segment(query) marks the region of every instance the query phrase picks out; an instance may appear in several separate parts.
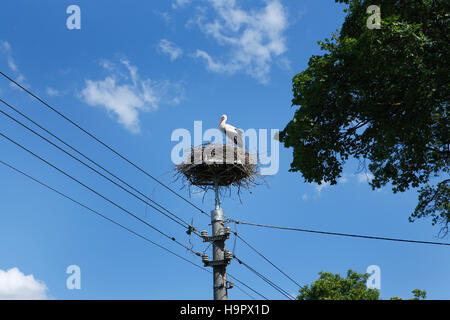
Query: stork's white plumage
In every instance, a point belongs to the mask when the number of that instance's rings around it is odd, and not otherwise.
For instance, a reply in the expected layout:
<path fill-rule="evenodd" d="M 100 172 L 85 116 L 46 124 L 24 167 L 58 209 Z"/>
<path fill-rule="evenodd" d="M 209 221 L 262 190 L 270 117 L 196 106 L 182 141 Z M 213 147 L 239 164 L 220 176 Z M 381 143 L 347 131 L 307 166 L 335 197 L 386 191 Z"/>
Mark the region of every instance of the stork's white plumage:
<path fill-rule="evenodd" d="M 243 146 L 243 142 L 242 135 L 243 135 L 242 131 L 238 129 L 230 124 L 226 123 L 227 119 L 227 115 L 222 115 L 220 120 L 219 125 L 220 130 L 224 132 L 226 136 L 227 137 L 239 147 L 242 148 Z"/>

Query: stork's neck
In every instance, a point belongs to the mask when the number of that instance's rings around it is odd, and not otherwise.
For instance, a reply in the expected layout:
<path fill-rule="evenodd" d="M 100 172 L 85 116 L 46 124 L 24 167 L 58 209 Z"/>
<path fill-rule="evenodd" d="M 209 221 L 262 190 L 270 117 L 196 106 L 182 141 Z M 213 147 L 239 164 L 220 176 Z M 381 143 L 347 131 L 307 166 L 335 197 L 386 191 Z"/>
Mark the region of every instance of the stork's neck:
<path fill-rule="evenodd" d="M 227 119 L 225 117 L 220 124 L 220 128 L 223 128 L 221 129 L 225 128 L 226 123 Z"/>

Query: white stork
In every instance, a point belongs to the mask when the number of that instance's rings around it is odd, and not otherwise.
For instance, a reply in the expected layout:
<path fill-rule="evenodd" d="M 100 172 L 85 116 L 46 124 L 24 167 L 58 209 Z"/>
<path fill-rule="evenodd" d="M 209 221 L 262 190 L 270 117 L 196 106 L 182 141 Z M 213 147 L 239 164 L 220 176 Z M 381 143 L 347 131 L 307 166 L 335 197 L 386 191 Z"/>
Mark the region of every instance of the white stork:
<path fill-rule="evenodd" d="M 219 127 L 221 131 L 225 133 L 226 137 L 230 139 L 233 142 L 240 148 L 244 147 L 243 146 L 243 140 L 242 138 L 243 132 L 235 127 L 225 122 L 227 121 L 227 115 L 222 115 L 219 123 Z"/>

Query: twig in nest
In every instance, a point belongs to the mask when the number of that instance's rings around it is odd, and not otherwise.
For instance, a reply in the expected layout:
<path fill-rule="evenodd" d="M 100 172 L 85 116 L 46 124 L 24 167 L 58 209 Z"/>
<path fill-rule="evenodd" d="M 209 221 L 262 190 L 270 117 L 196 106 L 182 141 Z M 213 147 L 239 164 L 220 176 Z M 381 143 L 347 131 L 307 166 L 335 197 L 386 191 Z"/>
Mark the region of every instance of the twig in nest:
<path fill-rule="evenodd" d="M 189 186 L 189 192 L 192 185 L 200 189 L 205 193 L 209 190 L 214 190 L 215 183 L 217 183 L 221 191 L 228 189 L 231 196 L 231 187 L 237 187 L 237 192 L 239 199 L 242 187 L 250 192 L 250 189 L 264 182 L 259 172 L 257 157 L 240 148 L 229 145 L 209 144 L 203 145 L 191 148 L 190 153 L 182 164 L 177 165 L 175 169 L 175 177 L 183 180 L 184 184 Z"/>

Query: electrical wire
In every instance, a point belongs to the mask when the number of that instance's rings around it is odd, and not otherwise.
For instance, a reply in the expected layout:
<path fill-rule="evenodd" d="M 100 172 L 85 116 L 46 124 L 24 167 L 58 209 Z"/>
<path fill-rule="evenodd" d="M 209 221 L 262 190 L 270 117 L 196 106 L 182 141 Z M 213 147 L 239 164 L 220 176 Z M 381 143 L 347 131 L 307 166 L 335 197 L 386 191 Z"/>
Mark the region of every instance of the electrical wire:
<path fill-rule="evenodd" d="M 75 122 L 50 105 L 42 99 L 8 76 L 0 71 L 0 74 L 20 88 L 27 93 L 63 118 L 109 150 L 156 182 L 201 212 L 209 217 L 209 214 L 175 191 L 154 177 L 146 171 L 104 142 L 88 131 L 83 128 Z M 51 164 L 16 142 L 0 132 L 0 135 L 33 155 L 59 171 L 103 198 L 120 209 L 140 220 L 138 217 L 92 189 L 82 183 Z M 190 249 L 177 241 L 174 237 L 170 237 L 153 226 L 149 225 L 157 231 L 189 250 Z"/>
<path fill-rule="evenodd" d="M 266 257 L 259 251 L 251 245 L 245 240 L 236 232 L 235 231 L 234 235 L 246 244 L 246 245 L 254 251 L 260 256 L 274 267 L 281 273 L 290 280 L 296 285 L 300 288 L 301 286 L 300 284 L 282 270 Z"/>
<path fill-rule="evenodd" d="M 84 133 L 99 143 L 132 166 L 162 186 L 181 199 L 182 199 L 193 207 L 209 217 L 210 215 L 206 212 L 168 186 L 153 176 L 145 170 L 132 161 L 130 160 L 97 137 L 82 127 L 65 115 L 50 105 L 38 96 L 27 89 L 19 83 L 0 71 L 1 75 L 24 91 L 47 107 L 51 110 L 70 123 L 76 127 Z"/>
<path fill-rule="evenodd" d="M 246 295 L 252 299 L 252 300 L 256 300 L 256 299 L 255 297 L 251 295 L 240 287 L 241 286 L 236 286 L 235 284 L 235 287 L 241 291 Z"/>
<path fill-rule="evenodd" d="M 261 297 L 266 300 L 270 300 L 268 298 L 263 295 L 246 284 L 228 272 L 227 271 L 227 276 L 232 279 L 243 285 L 247 288 Z"/>
<path fill-rule="evenodd" d="M 106 216 L 98 211 L 93 209 L 86 205 L 63 193 L 41 181 L 5 162 L 0 159 L 0 163 L 18 173 L 19 173 L 37 183 L 65 198 L 86 209 L 92 213 L 114 224 L 136 236 L 160 248 L 198 268 L 212 274 L 212 272 L 204 267 L 189 260 L 162 245 L 157 243 L 142 235 L 125 226 Z M 266 298 L 243 282 L 233 276 L 229 275 L 232 278 L 248 288 L 262 297 Z M 256 299 L 238 285 L 233 285 L 251 298 L 255 300 Z"/>
<path fill-rule="evenodd" d="M 399 242 L 410 243 L 422 244 L 437 245 L 450 246 L 450 243 L 437 242 L 425 241 L 413 240 L 394 238 L 390 238 L 384 237 L 363 235 L 342 233 L 331 232 L 312 230 L 296 228 L 270 225 L 259 224 L 247 222 L 232 220 L 234 219 L 229 219 L 226 221 L 231 222 L 238 224 L 260 227 L 275 229 L 284 230 L 303 232 L 320 234 L 340 236 L 369 239 L 378 240 L 382 240 Z"/>
<path fill-rule="evenodd" d="M 72 176 L 41 157 L 25 147 L 19 143 L 10 138 L 1 132 L 0 131 L 0 136 L 6 139 L 27 152 L 40 160 L 58 171 L 67 177 L 76 182 L 93 193 L 105 200 L 134 218 L 149 227 L 156 231 L 165 237 L 171 240 L 186 249 L 192 252 L 192 249 L 184 245 L 180 242 L 174 237 L 167 234 L 156 227 L 150 224 L 146 221 L 140 218 L 131 212 L 115 202 L 111 200 L 97 191 Z M 201 256 L 200 252 L 194 252 L 196 255 Z"/>
<path fill-rule="evenodd" d="M 127 227 L 121 224 L 106 216 L 82 203 L 50 186 L 39 180 L 24 172 L 5 162 L 0 159 L 0 163 L 9 168 L 19 173 L 52 191 L 69 200 L 97 215 L 106 220 L 139 237 L 164 250 L 182 259 L 199 268 L 208 271 L 210 271 L 199 265 L 191 261 L 155 242 L 141 235 Z"/>
<path fill-rule="evenodd" d="M 235 258 L 238 262 L 238 263 L 243 265 L 244 266 L 269 285 L 281 294 L 290 300 L 295 300 L 295 297 L 294 297 L 285 290 L 280 287 L 263 275 L 257 271 L 252 267 L 234 255 L 233 254 L 233 258 Z"/>
<path fill-rule="evenodd" d="M 89 190 L 132 216 L 161 234 L 175 242 L 189 251 L 193 252 L 191 249 L 177 241 L 174 237 L 169 236 L 160 230 L 144 221 L 119 205 L 97 192 L 70 175 L 50 163 L 7 136 L 0 132 L 0 136 L 8 140 L 42 161 L 65 175 Z M 25 91 L 34 97 L 77 127 L 123 159 L 154 180 L 165 187 L 170 191 L 186 201 L 195 208 L 210 217 L 210 215 L 195 205 L 149 174 L 141 168 L 130 161 L 110 147 L 85 130 L 50 106 L 38 97 L 0 71 L 1 74 Z M 17 112 L 49 134 L 51 135 L 102 169 L 123 183 L 129 185 L 113 174 L 68 144 L 46 129 L 39 125 L 28 117 L 2 100 L 0 99 L 2 103 L 10 107 Z M 35 132 L 16 119 L 15 119 L 4 112 L 1 112 L 39 136 L 62 151 L 76 159 L 78 158 L 75 157 Z M 259 295 L 260 296 L 267 300 L 267 298 L 250 287 L 232 275 L 228 273 L 229 277 L 233 279 Z M 244 291 L 240 287 L 236 286 L 250 297 L 254 298 Z M 198 252 L 194 252 L 196 255 L 200 255 Z M 147 204 L 155 209 L 154 207 L 147 203 Z M 103 175 L 103 177 L 108 178 Z M 192 262 L 186 259 L 187 261 Z"/>
<path fill-rule="evenodd" d="M 170 216 L 163 212 L 159 209 L 149 203 L 128 190 L 121 185 L 114 181 L 109 178 L 97 170 L 93 168 L 78 158 L 54 143 L 41 135 L 23 123 L 7 113 L 0 109 L 0 113 L 12 120 L 50 144 L 66 154 L 88 168 L 101 176 L 128 193 L 173 221 L 185 228 L 189 231 L 193 231 L 196 235 L 200 237 L 200 236 L 194 227 L 192 230 L 192 226 L 181 218 L 170 211 L 156 202 L 149 198 L 144 194 L 127 183 L 123 180 L 104 168 L 100 165 L 94 162 L 97 166 L 101 168 L 115 178 L 140 194 L 156 205 L 165 210 Z M 15 110 L 15 108 L 10 105 L 0 98 L 0 102 Z M 57 137 L 53 134 L 44 128 L 40 126 L 38 126 L 59 140 L 63 141 Z M 64 142 L 62 142 L 71 148 L 74 149 L 74 148 Z M 92 160 L 83 155 L 86 158 L 92 162 Z M 78 150 L 77 152 L 81 154 Z M 33 121 L 37 125 L 37 124 Z"/>
<path fill-rule="evenodd" d="M 69 118 L 14 80 L 0 71 L 0 74 L 53 111 L 109 150 L 159 184 L 201 212 L 208 216 L 209 214 L 153 176 L 107 144 Z M 234 223 L 267 228 L 322 234 L 379 240 L 422 244 L 443 245 L 449 246 L 450 243 L 446 243 L 403 239 L 364 235 L 341 233 L 311 230 L 296 228 L 266 225 L 238 221 L 229 219 Z M 113 204 L 123 211 L 127 212 L 142 222 L 147 223 L 113 202 L 54 166 L 3 134 L 0 133 L 1 136 L 12 142 L 33 155 L 72 179 Z M 238 259 L 239 263 L 241 263 L 274 287 L 280 289 L 279 291 L 288 297 L 292 297 L 285 291 L 263 276 L 245 263 Z M 275 265 L 268 259 L 249 244 L 241 237 L 237 235 L 239 238 L 262 257 L 295 283 L 299 285 L 296 281 L 291 278 Z M 87 158 L 89 160 L 135 191 L 137 190 L 130 186 L 122 180 L 94 162 L 91 159 Z M 169 236 L 158 229 L 148 224 L 152 228 L 189 250 L 191 250 L 175 240 L 175 238 Z M 42 129 L 83 156 L 85 156 L 46 130 Z M 156 210 L 156 208 L 147 203 L 150 206 Z M 7 105 L 1 98 L 0 100 Z M 154 201 L 150 199 L 148 201 Z M 43 128 L 38 125 L 41 129 Z M 190 225 L 185 222 L 188 226 Z"/>
<path fill-rule="evenodd" d="M 233 243 L 233 247 L 232 252 L 235 253 L 236 253 L 237 233 L 237 224 L 235 224 L 235 231 L 233 232 L 234 236 Z"/>
<path fill-rule="evenodd" d="M 92 163 L 110 175 L 148 200 L 170 214 L 174 216 L 188 226 L 191 225 L 185 221 L 181 218 L 175 215 L 169 210 L 147 196 L 141 191 L 128 184 L 127 182 L 120 178 L 109 170 L 105 168 L 97 162 L 80 151 L 68 143 L 63 140 L 53 133 L 41 125 L 36 122 L 13 106 L 6 102 L 0 98 L 0 102 L 2 103 L 26 119 L 35 125 L 48 134 L 62 143 Z M 27 129 L 53 145 L 58 148 L 58 147 L 41 136 L 31 129 L 26 126 L 15 118 L 5 113 L 0 110 L 0 112 L 21 125 Z"/>
<path fill-rule="evenodd" d="M 0 136 L 6 139 L 27 152 L 58 171 L 89 190 L 115 206 L 126 213 L 159 233 L 165 237 L 171 240 L 185 249 L 193 253 L 198 256 L 201 256 L 201 253 L 193 251 L 193 250 L 180 242 L 176 240 L 176 238 L 167 234 L 154 226 L 143 220 L 129 211 L 108 198 L 93 189 L 77 179 L 73 177 L 64 171 L 58 168 L 46 160 L 34 153 L 30 150 L 20 144 L 7 136 L 0 131 Z M 245 283 L 230 275 L 232 277 L 237 281 L 248 288 L 257 293 L 256 291 L 252 289 L 247 285 Z"/>
<path fill-rule="evenodd" d="M 89 132 L 68 117 L 63 114 L 17 82 L 2 72 L 0 70 L 0 74 L 23 90 L 56 113 L 70 123 L 92 138 L 125 161 L 179 197 L 201 212 L 208 216 L 211 216 L 209 214 L 175 191 L 154 177 L 153 176 L 117 151 Z M 123 211 L 131 215 L 173 241 L 191 251 L 189 248 L 178 242 L 175 238 L 168 235 L 151 225 L 142 220 L 127 210 L 97 192 L 66 173 L 21 145 L 0 132 L 0 135 L 46 163 L 70 178 L 114 205 Z M 276 288 L 277 286 L 275 285 L 269 280 L 241 261 L 241 263 L 261 277 L 264 280 Z M 80 162 L 85 163 L 77 158 L 38 134 L 42 138 L 53 145 Z M 130 187 L 130 186 L 117 177 L 106 170 L 90 159 L 85 157 L 87 159 L 101 168 L 123 183 Z M 83 156 L 85 155 L 82 154 L 45 129 L 44 130 Z M 36 132 L 14 119 L 14 120 L 34 133 Z M 123 189 L 136 197 L 136 195 L 125 189 Z M 156 210 L 160 211 L 148 203 L 147 204 Z M 9 106 L 9 105 L 0 99 L 5 105 Z M 3 112 L 2 113 L 12 118 L 12 117 Z M 38 125 L 42 130 L 43 126 Z M 87 166 L 93 170 L 93 168 L 85 164 Z M 96 172 L 109 179 L 97 171 Z M 114 181 L 110 180 L 111 182 L 115 183 Z M 26 118 L 31 121 L 27 116 Z M 18 110 L 14 108 L 16 112 Z M 37 124 L 33 121 L 34 124 Z"/>

